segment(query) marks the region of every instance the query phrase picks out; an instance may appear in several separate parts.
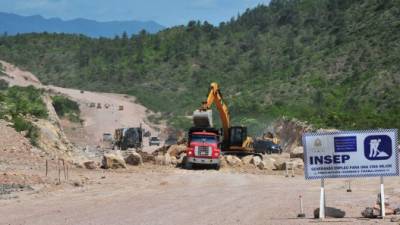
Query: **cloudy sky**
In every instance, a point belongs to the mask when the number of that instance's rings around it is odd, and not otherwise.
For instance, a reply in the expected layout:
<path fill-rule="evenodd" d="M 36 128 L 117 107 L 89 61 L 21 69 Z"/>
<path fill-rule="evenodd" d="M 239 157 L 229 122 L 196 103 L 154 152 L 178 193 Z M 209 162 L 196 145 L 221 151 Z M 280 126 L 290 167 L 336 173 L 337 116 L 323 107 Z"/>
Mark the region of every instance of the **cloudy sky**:
<path fill-rule="evenodd" d="M 220 22 L 229 20 L 232 17 L 243 11 L 247 8 L 251 8 L 261 4 L 268 4 L 269 0 L 0 0 L 0 12 L 14 13 L 22 15 L 41 15 L 47 18 L 52 17 L 58 17 L 64 19 L 84 18 L 102 21 L 121 20 L 153 20 L 165 26 L 169 26 L 185 24 L 190 20 L 206 20 L 216 25 Z"/>

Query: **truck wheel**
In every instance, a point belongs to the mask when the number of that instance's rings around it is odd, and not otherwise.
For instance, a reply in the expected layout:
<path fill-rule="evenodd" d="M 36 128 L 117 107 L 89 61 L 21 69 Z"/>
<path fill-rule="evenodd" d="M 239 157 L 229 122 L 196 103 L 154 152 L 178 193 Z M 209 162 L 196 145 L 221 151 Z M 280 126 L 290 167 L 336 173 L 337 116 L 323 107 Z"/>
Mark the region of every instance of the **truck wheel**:
<path fill-rule="evenodd" d="M 214 169 L 218 171 L 220 168 L 220 163 L 216 164 L 215 163 Z"/>
<path fill-rule="evenodd" d="M 191 170 L 193 168 L 193 164 L 189 162 L 186 160 L 184 165 L 185 169 Z"/>
<path fill-rule="evenodd" d="M 127 148 L 128 148 L 126 144 L 122 144 L 121 146 L 121 150 L 127 150 Z"/>

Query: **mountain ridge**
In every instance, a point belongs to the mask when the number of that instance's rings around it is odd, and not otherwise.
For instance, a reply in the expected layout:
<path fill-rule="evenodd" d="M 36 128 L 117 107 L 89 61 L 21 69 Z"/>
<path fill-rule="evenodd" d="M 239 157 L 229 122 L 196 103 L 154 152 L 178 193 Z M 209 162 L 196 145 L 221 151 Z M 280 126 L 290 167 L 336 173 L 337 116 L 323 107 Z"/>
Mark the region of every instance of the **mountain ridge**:
<path fill-rule="evenodd" d="M 17 14 L 11 13 L 0 12 L 0 33 L 7 33 L 8 35 L 12 35 L 26 33 L 39 33 L 43 32 L 54 33 L 58 33 L 81 34 L 92 37 L 113 37 L 117 35 L 121 35 L 124 31 L 129 35 L 138 34 L 141 30 L 145 30 L 150 33 L 155 33 L 165 28 L 161 25 L 153 21 L 114 21 L 100 22 L 95 20 L 80 18 L 65 20 L 56 17 L 46 18 L 40 15 L 25 16 L 21 16 Z"/>

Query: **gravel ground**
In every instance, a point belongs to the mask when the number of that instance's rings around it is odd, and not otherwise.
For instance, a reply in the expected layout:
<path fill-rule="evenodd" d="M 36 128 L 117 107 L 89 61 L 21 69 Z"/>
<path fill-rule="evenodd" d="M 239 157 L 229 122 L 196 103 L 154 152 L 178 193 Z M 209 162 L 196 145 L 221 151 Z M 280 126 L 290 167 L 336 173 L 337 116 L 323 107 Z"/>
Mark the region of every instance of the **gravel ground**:
<path fill-rule="evenodd" d="M 3 200 L 0 215 L 9 215 L 1 218 L 0 224 L 105 224 L 144 224 L 148 225 L 203 224 L 227 225 L 238 224 L 339 224 L 392 224 L 389 219 L 381 220 L 375 219 L 371 220 L 360 218 L 360 211 L 366 207 L 374 204 L 379 187 L 379 179 L 362 179 L 354 180 L 352 184 L 353 193 L 346 192 L 345 180 L 326 180 L 327 198 L 327 206 L 336 207 L 346 211 L 346 217 L 342 219 L 327 219 L 323 221 L 313 219 L 312 211 L 319 205 L 319 181 L 306 181 L 301 175 L 290 179 L 279 175 L 271 175 L 240 173 L 228 170 L 217 171 L 209 170 L 202 170 L 190 171 L 166 167 L 159 167 L 147 165 L 124 171 L 94 171 L 80 170 L 73 175 L 72 179 L 85 177 L 86 183 L 82 186 L 77 187 L 67 184 L 60 185 L 56 190 L 51 191 L 47 190 L 36 194 L 22 195 L 19 199 Z M 392 205 L 399 204 L 399 179 L 386 179 L 386 193 L 389 197 Z M 299 206 L 298 195 L 304 196 L 306 219 L 298 219 Z"/>

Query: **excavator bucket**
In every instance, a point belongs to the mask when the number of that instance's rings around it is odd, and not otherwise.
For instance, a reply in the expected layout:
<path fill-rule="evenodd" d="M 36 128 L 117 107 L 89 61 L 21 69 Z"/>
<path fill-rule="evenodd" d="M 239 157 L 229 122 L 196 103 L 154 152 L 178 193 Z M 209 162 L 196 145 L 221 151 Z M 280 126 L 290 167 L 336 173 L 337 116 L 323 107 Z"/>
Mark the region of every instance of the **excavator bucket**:
<path fill-rule="evenodd" d="M 203 111 L 199 110 L 195 110 L 193 114 L 193 123 L 195 127 L 213 127 L 212 116 L 212 110 Z"/>

